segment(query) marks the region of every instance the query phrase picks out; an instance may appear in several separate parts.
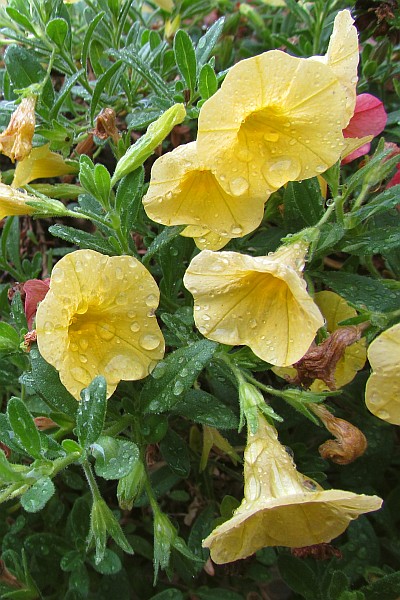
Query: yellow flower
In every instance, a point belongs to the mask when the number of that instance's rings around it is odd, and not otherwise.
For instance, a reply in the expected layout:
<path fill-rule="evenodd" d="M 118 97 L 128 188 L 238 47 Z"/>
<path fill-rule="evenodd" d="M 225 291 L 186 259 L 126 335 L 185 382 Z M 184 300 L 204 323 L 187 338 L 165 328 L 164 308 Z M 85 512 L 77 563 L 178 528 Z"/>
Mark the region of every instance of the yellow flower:
<path fill-rule="evenodd" d="M 63 257 L 55 266 L 52 273 L 49 292 L 38 308 L 36 319 L 37 338 L 39 350 L 43 357 L 58 370 L 62 383 L 75 398 L 79 400 L 81 390 L 89 384 L 96 375 L 103 375 L 107 382 L 107 398 L 112 394 L 120 380 L 137 380 L 146 377 L 164 353 L 164 340 L 154 315 L 159 299 L 159 292 L 155 281 L 145 267 L 135 258 L 128 256 L 108 257 L 91 250 L 78 250 Z"/>
<path fill-rule="evenodd" d="M 216 178 L 225 191 L 229 191 L 231 184 L 240 176 L 249 182 L 249 195 L 266 196 L 289 181 L 313 177 L 325 171 L 338 160 L 344 147 L 343 129 L 350 119 L 351 94 L 355 93 L 358 59 L 356 29 L 351 25 L 351 34 L 345 24 L 345 40 L 342 44 L 343 52 L 338 51 L 342 24 L 338 21 L 333 42 L 334 56 L 326 60 L 296 58 L 275 50 L 239 62 L 230 69 L 219 91 L 204 103 L 199 116 L 197 145 L 200 160 L 215 171 Z"/>
<path fill-rule="evenodd" d="M 36 212 L 34 207 L 26 204 L 27 201 L 35 200 L 35 197 L 23 192 L 18 191 L 6 184 L 0 183 L 0 220 L 7 216 L 18 215 L 30 215 Z"/>
<path fill-rule="evenodd" d="M 218 250 L 224 247 L 231 239 L 230 237 L 223 237 L 203 227 L 194 225 L 189 225 L 181 232 L 181 236 L 186 237 L 192 237 L 197 247 L 202 250 L 205 249 L 214 250 Z"/>
<path fill-rule="evenodd" d="M 396 425 L 400 425 L 400 372 L 399 368 L 400 360 L 400 323 L 393 326 L 382 333 L 371 343 L 368 349 L 368 358 L 372 369 L 372 373 L 367 381 L 366 392 L 366 404 L 368 409 L 376 416 L 383 420 Z"/>
<path fill-rule="evenodd" d="M 23 99 L 12 115 L 8 126 L 4 132 L 0 136 L 0 152 L 9 157 L 12 161 L 24 159 L 30 152 L 32 147 L 32 139 L 34 134 L 35 124 L 35 114 L 36 96 L 30 96 Z"/>
<path fill-rule="evenodd" d="M 301 547 L 328 542 L 342 533 L 347 527 L 350 521 L 365 513 L 379 509 L 382 503 L 378 496 L 368 496 L 340 490 L 323 490 L 317 483 L 298 472 L 290 456 L 278 440 L 276 430 L 260 415 L 258 431 L 254 434 L 249 433 L 244 458 L 244 499 L 232 517 L 214 530 L 203 542 L 203 546 L 210 548 L 212 560 L 217 563 L 232 562 L 249 556 L 265 546 Z"/>
<path fill-rule="evenodd" d="M 32 149 L 29 156 L 18 162 L 15 171 L 12 186 L 16 188 L 22 187 L 36 179 L 56 177 L 72 173 L 76 173 L 80 167 L 67 163 L 60 154 L 49 151 L 49 144 L 46 145 Z"/>
<path fill-rule="evenodd" d="M 195 302 L 194 311 L 196 326 L 205 337 L 229 345 L 243 344 L 249 346 L 255 354 L 265 361 L 275 365 L 284 366 L 294 363 L 304 355 L 314 338 L 317 331 L 323 324 L 323 319 L 318 308 L 306 291 L 306 285 L 301 275 L 304 264 L 306 246 L 298 243 L 282 247 L 276 253 L 263 257 L 253 257 L 232 252 L 215 253 L 205 249 L 191 261 L 184 278 L 184 284 L 194 297 Z"/>
<path fill-rule="evenodd" d="M 210 249 L 219 249 L 232 238 L 242 237 L 257 228 L 263 218 L 266 195 L 258 196 L 249 196 L 247 179 L 239 175 L 231 181 L 229 192 L 225 191 L 209 168 L 206 168 L 198 156 L 196 142 L 181 146 L 159 158 L 153 165 L 149 189 L 143 200 L 143 205 L 148 216 L 156 222 L 166 225 L 189 225 L 208 232 L 220 241 L 206 245 Z M 193 237 L 202 238 L 202 234 Z"/>

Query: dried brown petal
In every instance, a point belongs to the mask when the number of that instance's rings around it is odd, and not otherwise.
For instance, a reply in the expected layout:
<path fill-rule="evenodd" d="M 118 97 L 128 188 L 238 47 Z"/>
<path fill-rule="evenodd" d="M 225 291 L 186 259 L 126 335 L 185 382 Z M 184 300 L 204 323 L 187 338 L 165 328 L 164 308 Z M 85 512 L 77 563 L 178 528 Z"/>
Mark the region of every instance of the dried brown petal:
<path fill-rule="evenodd" d="M 319 447 L 319 452 L 322 458 L 342 465 L 349 464 L 365 453 L 367 446 L 367 441 L 363 433 L 356 427 L 347 421 L 333 416 L 325 406 L 321 405 L 309 405 L 313 411 L 321 420 L 330 433 L 335 436 L 336 440 L 328 440 Z"/>
<path fill-rule="evenodd" d="M 111 137 L 114 143 L 117 144 L 119 140 L 119 131 L 116 125 L 116 115 L 115 111 L 111 108 L 104 108 L 97 117 L 96 122 L 96 126 L 92 134 L 100 139 L 105 140 L 110 137 Z"/>
<path fill-rule="evenodd" d="M 316 560 L 328 560 L 334 557 L 341 559 L 342 558 L 342 554 L 340 550 L 332 545 L 327 543 L 323 543 L 319 544 L 313 545 L 300 548 L 291 548 L 291 554 L 296 557 L 301 559 L 309 557 L 313 558 Z"/>

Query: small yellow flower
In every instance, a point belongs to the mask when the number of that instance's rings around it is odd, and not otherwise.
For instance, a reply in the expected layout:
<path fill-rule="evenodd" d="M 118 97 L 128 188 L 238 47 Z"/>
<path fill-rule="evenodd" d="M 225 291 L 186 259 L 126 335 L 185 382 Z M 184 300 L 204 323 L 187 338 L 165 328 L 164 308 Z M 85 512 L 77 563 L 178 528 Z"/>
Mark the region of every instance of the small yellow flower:
<path fill-rule="evenodd" d="M 79 400 L 81 391 L 98 375 L 103 375 L 107 382 L 107 398 L 112 394 L 120 380 L 137 380 L 146 377 L 164 353 L 164 340 L 154 314 L 159 302 L 159 291 L 155 281 L 145 267 L 135 258 L 128 256 L 108 257 L 91 250 L 78 250 L 63 257 L 53 269 L 49 291 L 37 311 L 36 321 L 38 348 L 44 359 L 58 370 L 62 383 L 75 398 Z"/>
<path fill-rule="evenodd" d="M 10 186 L 2 183 L 0 183 L 0 220 L 7 216 L 18 215 L 30 215 L 36 212 L 34 206 L 30 206 L 25 202 L 37 199 L 35 197 L 23 192 L 17 191 Z"/>
<path fill-rule="evenodd" d="M 230 237 L 223 237 L 213 232 L 206 228 L 199 226 L 193 225 L 189 225 L 181 232 L 181 236 L 186 237 L 192 237 L 196 245 L 199 249 L 218 250 L 224 247 L 231 239 Z"/>
<path fill-rule="evenodd" d="M 244 457 L 244 499 L 232 517 L 214 530 L 203 542 L 203 546 L 210 548 L 212 560 L 217 563 L 232 562 L 249 556 L 265 546 L 301 547 L 328 542 L 342 533 L 351 521 L 362 514 L 379 509 L 382 503 L 378 496 L 368 496 L 340 490 L 323 490 L 320 486 L 297 471 L 291 457 L 278 440 L 276 430 L 260 415 L 258 431 L 254 434 L 248 433 L 248 441 Z"/>
<path fill-rule="evenodd" d="M 294 363 L 304 355 L 314 338 L 317 331 L 323 324 L 323 319 L 318 308 L 306 291 L 306 285 L 301 275 L 304 264 L 306 246 L 302 244 L 293 244 L 265 257 L 253 257 L 232 252 L 215 253 L 205 249 L 191 261 L 184 277 L 184 284 L 195 298 L 194 313 L 196 326 L 205 337 L 229 345 L 243 344 L 249 346 L 255 354 L 265 361 L 275 365 L 284 366 Z"/>
<path fill-rule="evenodd" d="M 23 99 L 12 115 L 8 126 L 4 132 L 0 136 L 0 152 L 9 157 L 13 162 L 16 160 L 23 160 L 30 153 L 32 146 L 32 139 L 34 134 L 35 124 L 35 114 L 36 96 L 30 96 Z"/>
<path fill-rule="evenodd" d="M 232 238 L 242 237 L 257 228 L 263 218 L 266 196 L 249 196 L 247 179 L 239 175 L 231 181 L 229 192 L 225 191 L 209 168 L 205 167 L 198 157 L 196 142 L 181 146 L 159 158 L 153 165 L 149 189 L 143 200 L 143 205 L 148 216 L 156 222 L 166 225 L 188 225 L 205 230 L 216 238 L 221 239 L 222 243 L 208 243 L 207 248 L 212 249 L 220 248 Z M 193 237 L 202 238 L 202 234 Z"/>
<path fill-rule="evenodd" d="M 371 343 L 368 349 L 368 358 L 372 369 L 372 373 L 367 381 L 366 392 L 366 404 L 368 409 L 376 416 L 383 420 L 396 425 L 400 425 L 400 372 L 399 368 L 400 360 L 400 323 L 393 326 L 382 333 Z"/>
<path fill-rule="evenodd" d="M 46 145 L 32 149 L 28 156 L 17 163 L 12 184 L 14 188 L 22 187 L 36 179 L 56 177 L 72 173 L 76 173 L 79 169 L 79 167 L 67 163 L 60 154 L 50 151 L 48 143 Z"/>
<path fill-rule="evenodd" d="M 249 182 L 248 192 L 252 195 L 266 197 L 289 181 L 313 177 L 325 171 L 338 160 L 344 147 L 343 129 L 351 117 L 350 110 L 357 80 L 357 63 L 358 57 L 355 28 L 344 23 L 346 35 L 341 47 L 339 43 L 341 28 L 337 24 L 329 60 L 296 58 L 275 50 L 241 61 L 230 69 L 219 91 L 204 103 L 199 116 L 197 145 L 200 161 L 214 170 L 221 187 L 229 192 L 231 184 L 239 177 Z"/>

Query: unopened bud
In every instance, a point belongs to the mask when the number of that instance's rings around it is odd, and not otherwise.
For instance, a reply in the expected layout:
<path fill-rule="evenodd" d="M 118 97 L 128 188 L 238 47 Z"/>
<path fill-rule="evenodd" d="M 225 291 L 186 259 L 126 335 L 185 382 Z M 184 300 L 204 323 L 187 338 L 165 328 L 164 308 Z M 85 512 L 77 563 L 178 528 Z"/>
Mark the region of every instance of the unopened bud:
<path fill-rule="evenodd" d="M 132 470 L 125 476 L 119 480 L 117 490 L 117 495 L 120 508 L 124 510 L 131 510 L 134 502 L 141 492 L 146 478 L 145 469 L 143 463 L 139 460 L 137 460 L 134 465 Z"/>

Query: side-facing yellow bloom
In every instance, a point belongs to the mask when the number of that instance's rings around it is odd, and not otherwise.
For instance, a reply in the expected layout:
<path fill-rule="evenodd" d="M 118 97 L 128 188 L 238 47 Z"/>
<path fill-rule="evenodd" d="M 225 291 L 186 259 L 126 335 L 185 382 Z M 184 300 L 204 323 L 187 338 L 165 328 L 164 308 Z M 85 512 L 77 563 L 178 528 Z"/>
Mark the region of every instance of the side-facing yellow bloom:
<path fill-rule="evenodd" d="M 0 134 L 0 152 L 9 157 L 13 162 L 16 160 L 23 160 L 30 152 L 32 148 L 32 139 L 34 134 L 35 124 L 35 114 L 36 96 L 30 96 L 23 99 L 12 115 L 8 126 L 4 132 Z"/>
<path fill-rule="evenodd" d="M 309 178 L 324 172 L 338 160 L 344 147 L 343 129 L 351 118 L 350 109 L 349 90 L 355 90 L 357 79 L 357 62 L 356 29 L 352 26 L 352 35 L 346 34 L 343 53 L 337 49 L 340 36 L 337 26 L 335 32 L 334 55 L 341 57 L 335 62 L 332 57 L 328 62 L 292 57 L 276 49 L 239 62 L 230 69 L 219 91 L 206 101 L 200 111 L 197 143 L 200 160 L 213 169 L 222 188 L 229 192 L 231 183 L 241 176 L 248 182 L 250 195 L 268 195 L 289 181 Z M 346 52 L 351 55 L 351 60 L 345 61 Z"/>
<path fill-rule="evenodd" d="M 210 548 L 212 560 L 217 563 L 232 562 L 249 556 L 265 546 L 301 547 L 328 542 L 342 533 L 351 521 L 360 515 L 380 508 L 382 501 L 378 496 L 368 496 L 340 490 L 324 490 L 316 483 L 297 471 L 291 457 L 278 440 L 275 428 L 267 423 L 264 417 L 260 416 L 258 431 L 254 434 L 248 433 L 248 440 L 244 457 L 244 499 L 232 517 L 214 530 L 203 542 L 203 546 Z"/>
<path fill-rule="evenodd" d="M 181 146 L 157 159 L 153 165 L 149 189 L 143 200 L 143 205 L 148 216 L 156 222 L 166 225 L 183 225 L 193 226 L 213 235 L 219 242 L 213 243 L 208 240 L 207 249 L 219 249 L 232 238 L 241 237 L 257 228 L 263 217 L 266 194 L 249 196 L 249 185 L 247 179 L 239 174 L 230 183 L 228 192 L 222 187 L 210 169 L 205 166 L 198 156 L 196 141 Z M 201 234 L 192 237 L 202 238 Z"/>
<path fill-rule="evenodd" d="M 35 208 L 26 204 L 27 201 L 31 200 L 35 200 L 35 197 L 29 195 L 29 194 L 15 190 L 11 186 L 1 183 L 0 184 L 0 220 L 7 216 L 18 215 L 30 215 L 35 213 Z"/>
<path fill-rule="evenodd" d="M 91 250 L 78 250 L 63 257 L 55 266 L 51 276 L 50 289 L 37 311 L 36 322 L 38 348 L 44 359 L 58 370 L 62 383 L 75 398 L 79 400 L 81 391 L 98 375 L 103 375 L 107 382 L 107 398 L 112 394 L 120 380 L 137 380 L 146 377 L 155 365 L 164 356 L 164 340 L 154 314 L 159 302 L 159 292 L 156 282 L 144 266 L 132 256 L 109 257 Z"/>
<path fill-rule="evenodd" d="M 255 354 L 265 361 L 275 365 L 284 366 L 294 363 L 304 355 L 324 321 L 318 308 L 306 291 L 306 285 L 301 274 L 304 267 L 305 245 L 295 243 L 267 256 L 253 257 L 232 252 L 215 253 L 205 249 L 191 261 L 184 277 L 184 284 L 195 298 L 194 313 L 196 326 L 205 337 L 229 345 L 243 344 L 249 346 Z"/>
<path fill-rule="evenodd" d="M 368 349 L 368 358 L 373 372 L 368 379 L 366 389 L 366 404 L 368 409 L 376 416 L 383 420 L 396 425 L 400 425 L 400 372 L 399 368 L 400 362 L 400 323 L 393 326 L 382 333 L 371 343 Z"/>
<path fill-rule="evenodd" d="M 33 148 L 27 157 L 17 163 L 12 184 L 14 188 L 22 187 L 27 184 L 36 179 L 56 177 L 72 173 L 76 173 L 79 169 L 79 167 L 65 161 L 60 154 L 50 151 L 49 144 L 42 146 Z"/>

